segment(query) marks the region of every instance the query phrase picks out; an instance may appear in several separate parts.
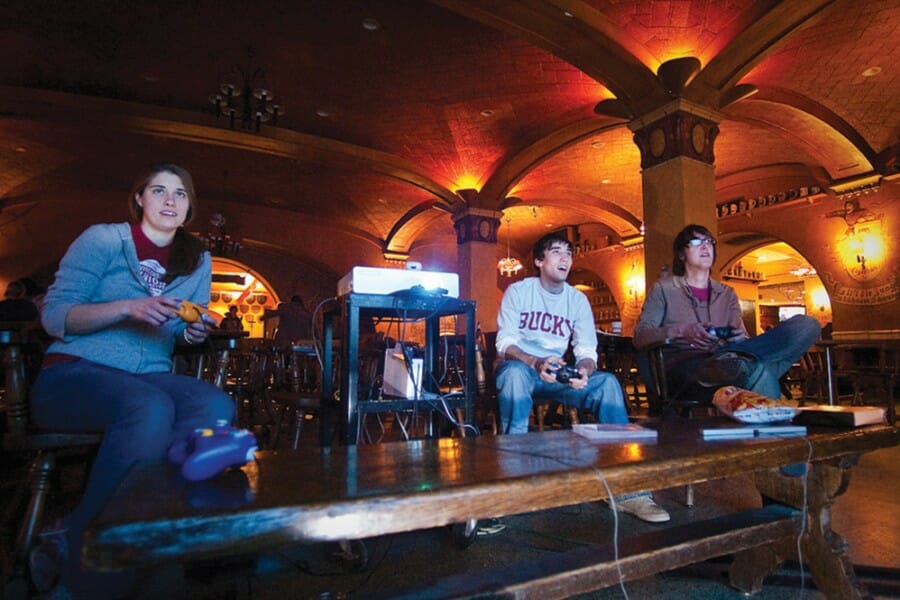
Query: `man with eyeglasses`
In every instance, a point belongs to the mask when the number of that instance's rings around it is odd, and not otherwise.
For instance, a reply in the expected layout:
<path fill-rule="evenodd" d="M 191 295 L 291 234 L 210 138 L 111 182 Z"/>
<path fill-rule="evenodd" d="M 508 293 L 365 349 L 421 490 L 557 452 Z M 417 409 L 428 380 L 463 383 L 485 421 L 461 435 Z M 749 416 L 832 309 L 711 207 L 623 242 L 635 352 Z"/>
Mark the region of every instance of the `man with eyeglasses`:
<path fill-rule="evenodd" d="M 756 337 L 749 337 L 741 317 L 741 310 L 737 294 L 730 286 L 711 279 L 711 270 L 716 258 L 716 240 L 710 231 L 701 225 L 691 224 L 682 229 L 673 242 L 673 275 L 661 277 L 654 285 L 646 298 L 633 338 L 635 347 L 639 350 L 666 343 L 664 351 L 668 387 L 673 397 L 688 394 L 701 401 L 710 401 L 714 390 L 721 386 L 734 385 L 774 398 L 781 398 L 780 378 L 820 336 L 821 329 L 817 320 L 805 315 L 797 315 Z"/>

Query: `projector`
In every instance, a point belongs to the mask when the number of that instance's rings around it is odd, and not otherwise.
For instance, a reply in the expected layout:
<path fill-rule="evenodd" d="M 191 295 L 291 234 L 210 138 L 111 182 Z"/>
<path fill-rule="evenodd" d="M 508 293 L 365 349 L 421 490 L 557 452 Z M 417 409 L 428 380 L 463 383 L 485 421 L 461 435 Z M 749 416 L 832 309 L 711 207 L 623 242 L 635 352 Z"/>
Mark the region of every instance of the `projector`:
<path fill-rule="evenodd" d="M 409 269 L 381 268 L 356 266 L 338 282 L 337 296 L 343 296 L 350 293 L 381 294 L 390 294 L 410 289 L 415 286 L 421 286 L 426 291 L 439 289 L 446 290 L 446 295 L 455 298 L 459 297 L 459 276 L 455 273 L 450 273 Z"/>

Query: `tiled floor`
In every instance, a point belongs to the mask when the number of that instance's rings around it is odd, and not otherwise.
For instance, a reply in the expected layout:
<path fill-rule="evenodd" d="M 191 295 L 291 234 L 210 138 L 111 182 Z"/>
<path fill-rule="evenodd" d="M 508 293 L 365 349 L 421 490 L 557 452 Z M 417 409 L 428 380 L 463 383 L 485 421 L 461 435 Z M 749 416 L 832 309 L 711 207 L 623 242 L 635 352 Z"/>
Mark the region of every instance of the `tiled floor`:
<path fill-rule="evenodd" d="M 143 598 L 251 598 L 256 599 L 393 597 L 396 591 L 452 574 L 531 559 L 612 538 L 614 518 L 606 505 L 591 503 L 547 511 L 504 518 L 505 529 L 492 535 L 478 537 L 472 546 L 462 551 L 453 544 L 448 529 L 436 529 L 365 540 L 368 563 L 365 569 L 355 569 L 353 563 L 339 558 L 337 544 L 300 545 L 274 549 L 250 560 L 206 565 L 188 570 L 180 564 L 143 572 L 133 597 Z M 834 529 L 848 539 L 850 557 L 875 598 L 900 598 L 900 496 L 896 490 L 900 477 L 900 447 L 864 455 L 853 473 L 848 492 L 840 497 L 833 510 Z M 595 599 L 629 598 L 634 599 L 737 599 L 746 597 L 727 585 L 728 557 L 580 596 Z M 749 481 L 739 478 L 705 483 L 695 487 L 696 507 L 685 508 L 683 487 L 657 492 L 656 499 L 672 513 L 674 523 L 689 523 L 703 516 L 757 506 L 761 501 Z M 823 598 L 793 564 L 772 576 L 756 599 L 804 598 L 812 600 Z M 653 530 L 655 526 L 621 515 L 618 524 L 620 536 Z"/>

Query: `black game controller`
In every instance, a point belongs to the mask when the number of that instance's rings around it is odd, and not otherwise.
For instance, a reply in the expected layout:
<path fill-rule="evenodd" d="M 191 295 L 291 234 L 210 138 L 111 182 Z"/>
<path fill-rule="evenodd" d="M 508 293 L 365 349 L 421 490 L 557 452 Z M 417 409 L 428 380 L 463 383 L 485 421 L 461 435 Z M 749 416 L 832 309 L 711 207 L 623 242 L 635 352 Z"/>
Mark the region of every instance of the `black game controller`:
<path fill-rule="evenodd" d="M 721 326 L 717 327 L 711 327 L 709 333 L 713 335 L 720 339 L 728 339 L 736 335 L 737 331 L 733 328 L 729 326 Z"/>
<path fill-rule="evenodd" d="M 573 367 L 566 365 L 562 365 L 556 372 L 556 381 L 562 384 L 568 384 L 571 379 L 581 379 L 582 377 L 581 373 Z"/>

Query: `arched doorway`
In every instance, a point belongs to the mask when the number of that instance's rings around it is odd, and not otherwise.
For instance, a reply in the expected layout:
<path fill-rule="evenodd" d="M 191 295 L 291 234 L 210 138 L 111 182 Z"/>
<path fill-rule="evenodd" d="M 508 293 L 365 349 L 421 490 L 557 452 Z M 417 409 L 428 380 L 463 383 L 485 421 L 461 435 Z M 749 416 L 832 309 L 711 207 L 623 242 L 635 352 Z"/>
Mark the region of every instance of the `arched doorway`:
<path fill-rule="evenodd" d="M 594 318 L 596 328 L 610 333 L 621 333 L 621 318 L 618 305 L 612 291 L 602 277 L 588 269 L 574 269 L 569 283 L 584 293 L 590 302 Z"/>
<path fill-rule="evenodd" d="M 776 242 L 761 246 L 737 257 L 725 266 L 721 274 L 722 279 L 735 288 L 741 302 L 746 324 L 751 333 L 760 333 L 795 314 L 807 314 L 817 319 L 823 327 L 832 320 L 830 297 L 812 265 L 796 250 L 785 242 Z"/>
<path fill-rule="evenodd" d="M 210 300 L 210 309 L 224 315 L 232 305 L 236 306 L 243 322 L 244 330 L 249 332 L 251 338 L 272 337 L 266 335 L 265 326 L 262 317 L 266 309 L 274 309 L 280 301 L 274 289 L 263 276 L 239 261 L 220 257 L 212 257 L 212 280 Z"/>

